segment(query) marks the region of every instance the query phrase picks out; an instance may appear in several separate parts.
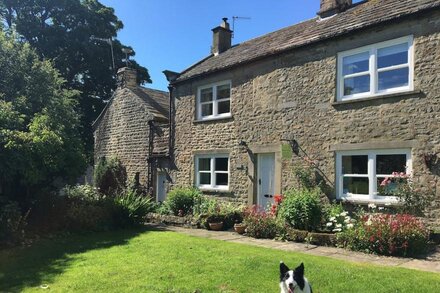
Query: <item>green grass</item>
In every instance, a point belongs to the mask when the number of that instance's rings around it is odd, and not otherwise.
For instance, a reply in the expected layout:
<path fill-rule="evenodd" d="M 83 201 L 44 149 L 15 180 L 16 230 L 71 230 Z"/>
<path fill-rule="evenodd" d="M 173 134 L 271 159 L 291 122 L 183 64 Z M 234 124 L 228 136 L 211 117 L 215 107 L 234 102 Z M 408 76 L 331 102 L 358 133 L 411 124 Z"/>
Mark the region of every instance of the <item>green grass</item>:
<path fill-rule="evenodd" d="M 42 240 L 31 247 L 0 251 L 0 292 L 37 291 L 67 292 L 71 291 L 140 292 L 193 292 L 197 289 L 202 292 L 279 292 L 278 283 L 278 272 L 279 260 L 283 260 L 292 267 L 301 262 L 305 262 L 306 274 L 312 284 L 315 292 L 440 292 L 440 274 L 403 269 L 351 263 L 327 258 L 294 253 L 192 237 L 171 232 L 134 230 L 76 235 L 64 239 Z M 44 290 L 39 287 L 46 283 L 50 289 Z"/>

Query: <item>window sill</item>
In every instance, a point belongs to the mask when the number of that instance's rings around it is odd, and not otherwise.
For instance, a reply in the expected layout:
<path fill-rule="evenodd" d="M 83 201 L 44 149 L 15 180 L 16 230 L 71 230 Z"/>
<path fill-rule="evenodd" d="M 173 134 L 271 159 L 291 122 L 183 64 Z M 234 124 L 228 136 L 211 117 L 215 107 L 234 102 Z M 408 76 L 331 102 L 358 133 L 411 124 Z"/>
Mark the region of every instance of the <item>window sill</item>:
<path fill-rule="evenodd" d="M 343 101 L 336 101 L 332 102 L 332 106 L 336 106 L 341 105 L 354 103 L 359 102 L 363 102 L 375 100 L 397 97 L 405 97 L 420 94 L 422 90 L 412 90 L 414 91 L 409 91 L 392 93 L 375 95 L 362 98 L 345 100 Z"/>
<path fill-rule="evenodd" d="M 358 198 L 342 197 L 344 198 L 339 198 L 338 201 L 344 202 L 357 204 L 360 205 L 364 205 L 373 204 L 381 206 L 399 206 L 402 204 L 396 198 L 382 199 L 368 199 Z"/>
<path fill-rule="evenodd" d="M 229 192 L 229 187 L 225 189 L 208 188 L 205 188 L 199 187 L 199 190 L 203 192 L 216 193 L 229 193 L 230 191 Z"/>
<path fill-rule="evenodd" d="M 232 115 L 227 115 L 229 116 L 213 117 L 214 118 L 200 119 L 194 120 L 193 123 L 199 124 L 197 123 L 211 122 L 215 122 L 221 120 L 232 120 Z"/>

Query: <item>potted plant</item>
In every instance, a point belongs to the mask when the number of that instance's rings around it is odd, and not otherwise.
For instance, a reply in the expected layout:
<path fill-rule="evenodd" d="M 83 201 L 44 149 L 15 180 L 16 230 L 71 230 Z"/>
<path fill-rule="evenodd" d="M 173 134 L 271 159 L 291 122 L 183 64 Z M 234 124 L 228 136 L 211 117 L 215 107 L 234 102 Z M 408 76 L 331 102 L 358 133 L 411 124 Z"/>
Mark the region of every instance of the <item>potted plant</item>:
<path fill-rule="evenodd" d="M 235 223 L 234 226 L 234 230 L 239 234 L 244 234 L 246 229 L 247 225 L 243 223 Z"/>
<path fill-rule="evenodd" d="M 206 218 L 206 222 L 208 223 L 210 229 L 214 231 L 219 231 L 223 229 L 223 226 L 224 216 L 217 214 L 212 214 Z"/>

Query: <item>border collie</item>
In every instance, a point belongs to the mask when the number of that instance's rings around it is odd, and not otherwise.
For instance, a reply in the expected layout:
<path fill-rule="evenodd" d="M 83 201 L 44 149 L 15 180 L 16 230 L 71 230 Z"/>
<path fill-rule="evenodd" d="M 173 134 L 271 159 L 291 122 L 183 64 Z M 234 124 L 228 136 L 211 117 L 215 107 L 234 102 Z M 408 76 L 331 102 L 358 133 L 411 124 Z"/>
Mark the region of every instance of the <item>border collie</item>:
<path fill-rule="evenodd" d="M 304 266 L 302 262 L 295 270 L 290 270 L 281 260 L 280 265 L 280 283 L 281 293 L 312 293 L 312 289 L 308 281 L 304 276 Z"/>

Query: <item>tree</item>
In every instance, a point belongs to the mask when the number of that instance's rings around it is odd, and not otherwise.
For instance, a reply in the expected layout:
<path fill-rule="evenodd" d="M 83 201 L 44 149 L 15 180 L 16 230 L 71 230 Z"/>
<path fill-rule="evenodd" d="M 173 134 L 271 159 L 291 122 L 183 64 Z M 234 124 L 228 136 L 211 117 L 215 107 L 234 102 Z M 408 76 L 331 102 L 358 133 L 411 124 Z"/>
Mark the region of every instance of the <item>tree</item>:
<path fill-rule="evenodd" d="M 95 42 L 91 41 L 92 36 L 108 39 L 113 38 L 114 56 L 116 68 L 123 67 L 125 55 L 121 50 L 125 48 L 133 49 L 125 46 L 116 39 L 117 31 L 123 28 L 123 23 L 114 15 L 114 9 L 104 6 L 97 0 L 0 0 L 0 17 L 8 30 L 16 30 L 36 51 L 41 58 L 53 60 L 54 67 L 58 69 L 63 78 L 67 81 L 66 85 L 81 92 L 78 97 L 82 115 L 82 131 L 89 154 L 93 147 L 93 139 L 91 125 L 103 108 L 105 101 L 109 100 L 116 85 L 115 73 L 112 67 L 112 58 L 109 44 L 102 42 Z M 147 69 L 139 65 L 134 61 L 130 61 L 133 68 L 138 69 L 138 83 L 151 82 Z M 129 56 L 135 56 L 134 50 Z"/>
<path fill-rule="evenodd" d="M 35 193 L 42 188 L 50 188 L 56 180 L 68 181 L 74 179 L 84 171 L 85 165 L 84 149 L 78 130 L 80 124 L 79 115 L 75 110 L 78 91 L 63 89 L 64 83 L 57 70 L 54 69 L 49 61 L 41 61 L 29 44 L 18 41 L 15 36 L 8 36 L 0 32 L 0 194 L 16 198 L 20 195 L 30 195 L 30 191 Z"/>

